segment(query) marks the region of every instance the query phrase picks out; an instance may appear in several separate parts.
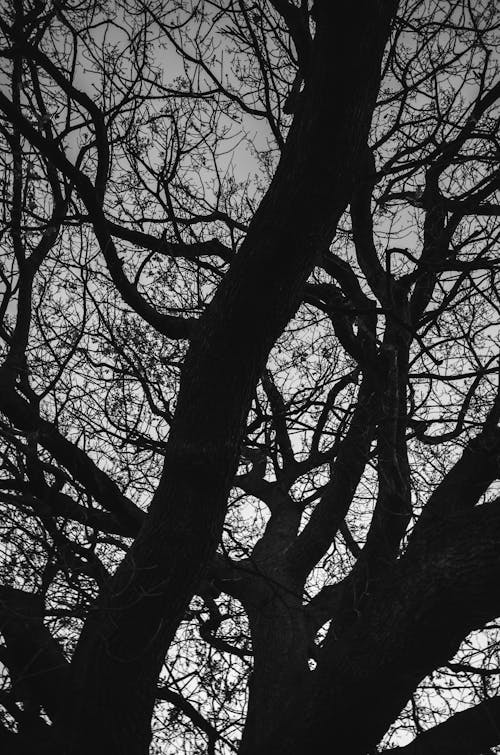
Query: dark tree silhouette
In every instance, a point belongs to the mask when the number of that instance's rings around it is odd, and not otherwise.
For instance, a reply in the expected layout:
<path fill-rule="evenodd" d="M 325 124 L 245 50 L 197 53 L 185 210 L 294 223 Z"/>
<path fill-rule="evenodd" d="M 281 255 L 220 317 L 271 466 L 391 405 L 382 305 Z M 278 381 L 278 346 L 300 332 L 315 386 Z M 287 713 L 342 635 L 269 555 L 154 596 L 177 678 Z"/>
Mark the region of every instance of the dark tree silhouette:
<path fill-rule="evenodd" d="M 0 662 L 3 753 L 52 755 L 240 752 L 244 755 L 289 755 L 330 751 L 350 755 L 377 752 L 481 755 L 500 745 L 499 661 L 500 508 L 495 494 L 500 473 L 499 318 L 499 10 L 490 0 L 359 0 L 337 3 L 320 0 L 152 0 L 11 0 L 0 17 L 1 303 L 0 432 L 1 466 Z"/>

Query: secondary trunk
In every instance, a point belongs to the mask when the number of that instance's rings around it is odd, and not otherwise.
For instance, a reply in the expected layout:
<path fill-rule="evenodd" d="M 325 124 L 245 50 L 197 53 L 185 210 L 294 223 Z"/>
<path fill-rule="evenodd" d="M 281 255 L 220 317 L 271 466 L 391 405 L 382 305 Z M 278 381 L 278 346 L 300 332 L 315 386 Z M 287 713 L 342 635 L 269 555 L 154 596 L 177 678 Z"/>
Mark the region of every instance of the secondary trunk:
<path fill-rule="evenodd" d="M 496 502 L 436 521 L 421 534 L 418 527 L 408 550 L 370 597 L 359 619 L 344 636 L 337 639 L 334 620 L 306 695 L 297 692 L 294 703 L 285 708 L 273 734 L 264 745 L 253 751 L 252 755 L 300 755 L 324 751 L 324 742 L 330 742 L 332 755 L 363 755 L 374 750 L 421 680 L 432 671 L 447 662 L 456 652 L 463 637 L 497 615 L 500 607 L 497 585 L 500 574 L 500 510 Z"/>

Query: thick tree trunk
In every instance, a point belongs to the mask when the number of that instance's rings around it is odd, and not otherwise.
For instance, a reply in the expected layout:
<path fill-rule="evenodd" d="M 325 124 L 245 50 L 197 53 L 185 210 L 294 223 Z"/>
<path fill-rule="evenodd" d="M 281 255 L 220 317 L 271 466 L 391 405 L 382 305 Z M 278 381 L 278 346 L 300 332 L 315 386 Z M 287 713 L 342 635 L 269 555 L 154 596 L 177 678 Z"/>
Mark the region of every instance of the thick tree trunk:
<path fill-rule="evenodd" d="M 145 755 L 148 750 L 155 683 L 166 651 L 186 607 L 218 543 L 251 395 L 273 344 L 299 304 L 301 291 L 318 255 L 328 245 L 350 197 L 362 151 L 365 146 L 380 79 L 380 64 L 396 2 L 392 0 L 360 0 L 354 3 L 317 3 L 317 27 L 309 78 L 277 172 L 251 224 L 245 242 L 195 332 L 184 367 L 177 409 L 169 440 L 163 476 L 147 520 L 97 609 L 85 626 L 73 663 L 73 682 L 78 691 L 76 705 L 70 707 L 67 753 Z"/>

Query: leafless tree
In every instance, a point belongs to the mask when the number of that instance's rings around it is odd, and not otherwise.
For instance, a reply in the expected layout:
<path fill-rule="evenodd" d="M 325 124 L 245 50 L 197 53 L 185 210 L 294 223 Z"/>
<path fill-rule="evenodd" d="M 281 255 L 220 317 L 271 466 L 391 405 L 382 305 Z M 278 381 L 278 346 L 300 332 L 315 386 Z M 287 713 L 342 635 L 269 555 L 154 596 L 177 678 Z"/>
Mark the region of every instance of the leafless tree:
<path fill-rule="evenodd" d="M 308 752 L 368 753 L 482 755 L 500 745 L 499 646 L 500 508 L 499 292 L 499 10 L 491 0 L 356 0 L 339 3 L 302 0 L 6 0 L 0 15 L 0 146 L 1 214 L 0 521 L 1 743 L 3 753 L 52 755 L 240 752 L 244 755 L 297 755 Z"/>

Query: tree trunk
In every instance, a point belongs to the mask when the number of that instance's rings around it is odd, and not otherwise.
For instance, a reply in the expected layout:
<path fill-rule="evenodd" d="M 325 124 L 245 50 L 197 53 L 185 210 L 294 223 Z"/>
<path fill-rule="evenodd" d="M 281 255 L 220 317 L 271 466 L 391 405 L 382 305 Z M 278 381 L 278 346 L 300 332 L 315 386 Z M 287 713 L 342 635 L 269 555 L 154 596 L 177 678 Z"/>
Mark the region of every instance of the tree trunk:
<path fill-rule="evenodd" d="M 370 597 L 359 619 L 344 637 L 336 638 L 335 621 L 323 648 L 310 690 L 285 711 L 272 736 L 265 745 L 254 751 L 253 755 L 299 755 L 324 751 L 324 742 L 330 742 L 332 755 L 364 755 L 373 750 L 407 702 L 419 682 L 433 670 L 443 665 L 455 654 L 463 637 L 499 614 L 500 602 L 497 586 L 500 575 L 500 514 L 496 501 L 434 523 L 431 530 L 427 525 L 423 534 L 416 530 L 407 552 Z"/>
<path fill-rule="evenodd" d="M 392 0 L 360 0 L 354 3 L 317 3 L 317 27 L 309 75 L 301 104 L 291 128 L 276 174 L 250 225 L 245 242 L 196 329 L 184 365 L 177 408 L 167 448 L 163 476 L 146 522 L 84 629 L 73 662 L 73 682 L 79 693 L 70 712 L 67 751 L 75 755 L 119 752 L 125 755 L 145 755 L 148 751 L 155 684 L 169 644 L 207 564 L 213 556 L 218 543 L 251 396 L 273 344 L 299 305 L 301 292 L 318 256 L 330 243 L 338 221 L 349 200 L 368 133 L 380 81 L 381 61 L 396 3 Z"/>
<path fill-rule="evenodd" d="M 260 751 L 261 747 L 271 735 L 283 710 L 300 690 L 307 684 L 309 675 L 308 656 L 310 635 L 302 602 L 302 589 L 297 587 L 284 571 L 276 569 L 272 572 L 253 578 L 253 589 L 248 590 L 243 603 L 248 614 L 252 640 L 254 667 L 249 686 L 248 711 L 239 752 L 243 755 Z"/>

